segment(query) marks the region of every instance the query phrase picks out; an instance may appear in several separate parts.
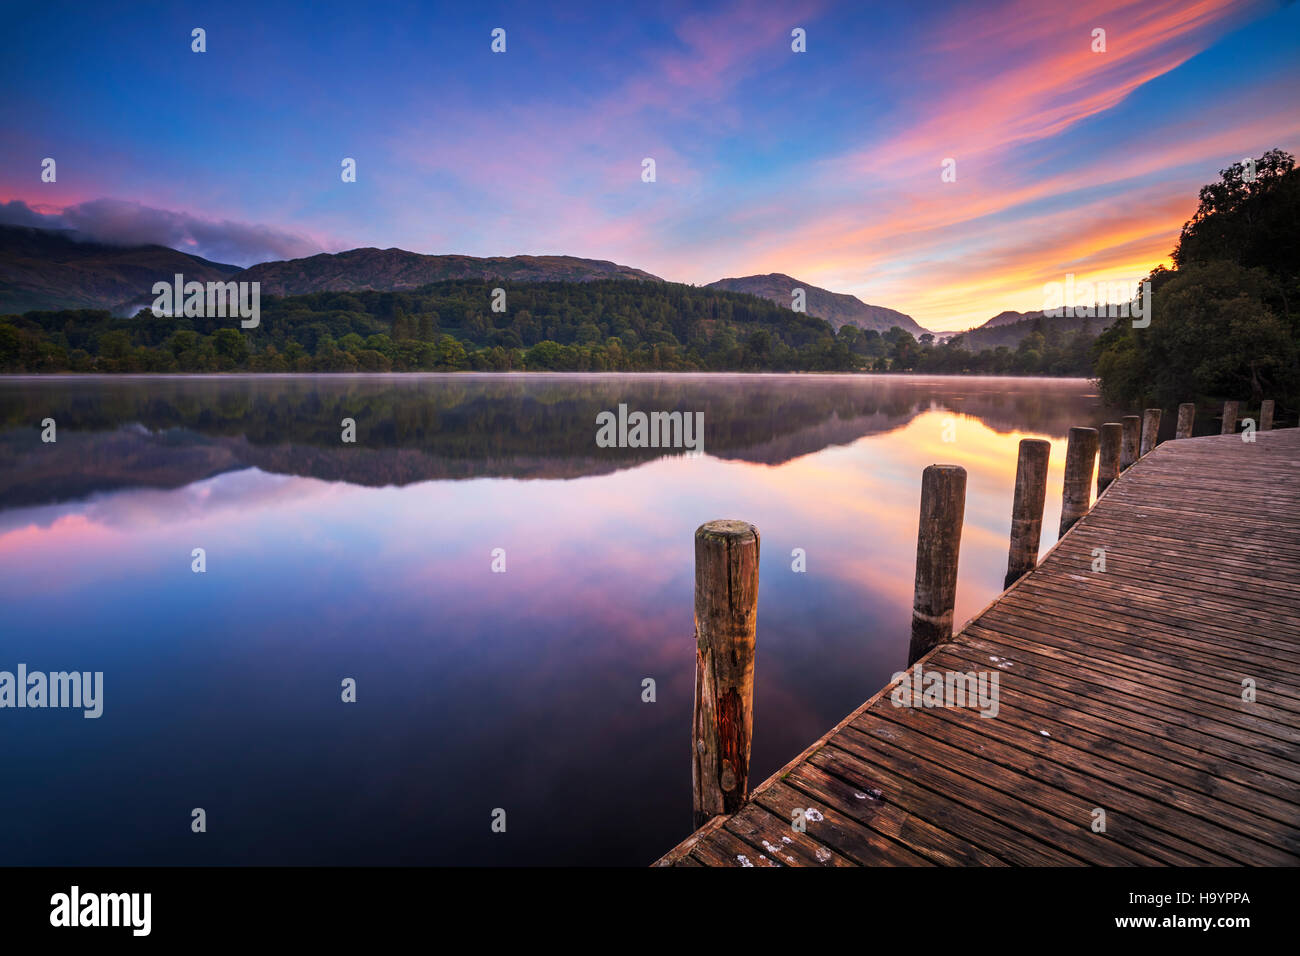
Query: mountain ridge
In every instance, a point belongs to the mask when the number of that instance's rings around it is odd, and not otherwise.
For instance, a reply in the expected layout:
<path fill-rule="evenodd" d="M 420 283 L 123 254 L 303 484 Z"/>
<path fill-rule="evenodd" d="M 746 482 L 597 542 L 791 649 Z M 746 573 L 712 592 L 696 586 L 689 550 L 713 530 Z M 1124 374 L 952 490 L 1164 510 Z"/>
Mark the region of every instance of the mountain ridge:
<path fill-rule="evenodd" d="M 79 239 L 72 230 L 48 230 L 35 227 L 0 225 L 0 314 L 86 308 L 119 311 L 162 279 L 171 283 L 176 272 L 198 281 L 225 281 L 241 270 L 238 266 L 218 263 L 162 245 L 118 246 Z"/>
<path fill-rule="evenodd" d="M 853 295 L 833 292 L 802 281 L 783 273 L 764 274 L 720 279 L 703 287 L 753 294 L 788 308 L 792 302 L 792 292 L 796 287 L 805 290 L 805 313 L 827 320 L 836 330 L 846 324 L 883 333 L 896 325 L 917 337 L 929 331 L 909 316 L 896 310 L 868 304 Z"/>
<path fill-rule="evenodd" d="M 284 297 L 318 292 L 407 291 L 448 279 L 494 280 L 514 282 L 586 282 L 604 279 L 628 279 L 650 282 L 669 281 L 643 270 L 606 260 L 560 255 L 527 255 L 478 257 L 461 254 L 423 254 L 397 248 L 365 247 L 286 260 L 270 260 L 246 268 L 215 262 L 162 245 L 117 246 L 85 239 L 71 231 L 2 225 L 0 229 L 0 314 L 69 309 L 104 309 L 127 316 L 153 303 L 152 287 L 157 280 L 171 282 L 177 272 L 196 282 L 235 281 L 259 282 L 263 295 Z M 789 309 L 793 288 L 805 290 L 805 313 L 825 320 L 837 329 L 846 324 L 883 333 L 896 326 L 917 337 L 929 331 L 903 312 L 866 303 L 853 295 L 833 292 L 781 273 L 723 278 L 701 287 L 750 294 Z"/>
<path fill-rule="evenodd" d="M 1015 324 L 1030 319 L 1042 317 L 1042 311 L 1017 312 L 1013 310 L 1006 310 L 994 316 L 980 325 L 964 331 L 968 332 L 977 329 L 986 329 Z"/>
<path fill-rule="evenodd" d="M 645 271 L 609 261 L 562 255 L 477 257 L 460 254 L 422 254 L 396 248 L 362 247 L 338 253 L 322 253 L 305 258 L 259 263 L 240 272 L 236 281 L 259 281 L 264 294 L 281 296 L 326 291 L 406 291 L 446 279 L 498 279 L 504 281 L 590 281 L 594 279 L 635 279 L 660 282 L 664 280 Z"/>

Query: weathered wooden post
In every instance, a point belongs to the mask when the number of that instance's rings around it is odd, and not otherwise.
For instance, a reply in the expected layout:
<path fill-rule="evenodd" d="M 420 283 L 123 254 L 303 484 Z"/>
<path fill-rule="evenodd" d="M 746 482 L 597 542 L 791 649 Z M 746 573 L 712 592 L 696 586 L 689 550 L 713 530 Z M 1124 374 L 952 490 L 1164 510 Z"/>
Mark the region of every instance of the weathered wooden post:
<path fill-rule="evenodd" d="M 1082 427 L 1071 427 L 1068 434 L 1061 517 L 1058 537 L 1062 535 L 1089 510 L 1095 463 L 1098 451 L 1099 438 L 1097 429 Z"/>
<path fill-rule="evenodd" d="M 1122 425 L 1123 435 L 1121 447 L 1121 469 L 1126 470 L 1134 464 L 1139 456 L 1141 417 L 1134 415 L 1122 417 Z"/>
<path fill-rule="evenodd" d="M 695 622 L 697 651 L 692 753 L 694 826 L 696 830 L 714 816 L 738 811 L 748 797 L 748 774 L 751 745 L 753 681 L 759 572 L 759 533 L 754 526 L 739 520 L 715 520 L 700 526 L 695 533 Z"/>
<path fill-rule="evenodd" d="M 1099 461 L 1097 475 L 1097 494 L 1100 495 L 1119 475 L 1121 470 L 1120 461 L 1123 426 L 1119 423 L 1106 423 L 1101 426 Z"/>
<path fill-rule="evenodd" d="M 1263 401 L 1261 405 L 1260 418 L 1258 430 L 1271 430 L 1273 423 L 1275 404 L 1274 400 L 1270 399 Z"/>
<path fill-rule="evenodd" d="M 1162 416 L 1162 410 L 1157 408 L 1145 410 L 1142 427 L 1140 457 L 1145 457 L 1157 444 L 1159 428 Z"/>
<path fill-rule="evenodd" d="M 958 561 L 964 512 L 967 472 L 957 465 L 933 464 L 923 471 L 914 594 L 914 605 L 908 661 L 908 667 L 936 645 L 950 640 L 952 636 Z"/>
<path fill-rule="evenodd" d="M 1176 439 L 1183 439 L 1192 437 L 1196 405 L 1192 403 L 1184 403 L 1179 405 L 1176 429 Z"/>
<path fill-rule="evenodd" d="M 1051 442 L 1037 439 L 1022 439 L 1019 444 L 1011 526 L 1008 566 L 1004 582 L 1005 589 L 1036 566 L 1041 533 Z"/>
<path fill-rule="evenodd" d="M 1239 410 L 1239 402 L 1234 400 L 1229 400 L 1224 403 L 1221 434 L 1235 434 L 1237 429 L 1237 421 Z"/>

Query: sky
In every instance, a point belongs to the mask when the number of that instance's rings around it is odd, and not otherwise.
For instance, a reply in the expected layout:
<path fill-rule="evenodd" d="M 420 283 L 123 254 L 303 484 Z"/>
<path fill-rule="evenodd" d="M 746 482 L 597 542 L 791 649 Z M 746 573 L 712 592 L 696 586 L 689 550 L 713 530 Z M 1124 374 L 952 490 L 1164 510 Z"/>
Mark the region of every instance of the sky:
<path fill-rule="evenodd" d="M 1289 0 L 1050 0 L 894 3 L 760 2 L 592 4 L 248 3 L 17 4 L 0 2 L 0 222 L 70 228 L 102 242 L 158 242 L 214 260 L 242 265 L 368 246 L 471 255 L 562 254 L 617 261 L 680 283 L 775 272 L 909 314 L 936 332 L 969 328 L 1006 309 L 1040 310 L 1049 282 L 1136 280 L 1167 260 L 1200 189 L 1231 164 L 1274 147 L 1300 152 L 1300 5 Z M 41 181 L 43 159 L 56 160 L 56 182 Z M 356 160 L 356 182 L 340 176 L 345 157 Z M 205 30 L 206 52 L 192 51 L 194 28 Z M 792 50 L 794 29 L 805 30 L 806 52 Z M 490 49 L 496 28 L 505 30 L 505 52 Z M 643 181 L 644 159 L 655 160 L 655 181 Z"/>

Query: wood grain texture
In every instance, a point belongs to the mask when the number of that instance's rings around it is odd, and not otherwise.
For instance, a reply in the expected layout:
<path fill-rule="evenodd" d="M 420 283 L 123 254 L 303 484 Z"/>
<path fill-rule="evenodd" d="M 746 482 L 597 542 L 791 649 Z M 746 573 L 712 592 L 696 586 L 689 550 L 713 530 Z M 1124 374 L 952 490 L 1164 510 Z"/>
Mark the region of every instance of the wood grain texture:
<path fill-rule="evenodd" d="M 1144 457 L 1154 449 L 1158 442 L 1158 434 L 1162 416 L 1162 410 L 1157 408 L 1144 410 L 1140 451 L 1140 456 Z"/>
<path fill-rule="evenodd" d="M 949 640 L 952 636 L 960 544 L 964 514 L 967 474 L 964 468 L 955 465 L 935 464 L 927 467 L 922 474 L 920 513 L 915 571 L 914 602 L 908 660 L 910 664 L 937 644 Z"/>
<path fill-rule="evenodd" d="M 1040 439 L 1022 439 L 1019 444 L 1012 512 L 1008 567 L 1004 580 L 1004 589 L 1037 565 L 1046 492 L 1051 443 Z M 1118 442 L 1115 443 L 1115 470 L 1118 475 Z"/>
<path fill-rule="evenodd" d="M 735 813 L 747 800 L 753 709 L 753 675 L 755 654 L 760 541 L 757 529 L 741 520 L 717 520 L 702 525 L 695 534 L 695 617 L 697 658 L 692 748 L 692 768 L 694 823 L 698 829 L 716 815 Z"/>
<path fill-rule="evenodd" d="M 1099 434 L 1097 429 L 1082 427 L 1071 427 L 1068 434 L 1063 487 L 1063 497 L 1058 536 L 1063 535 L 1088 511 L 1092 494 L 1093 479 L 1099 448 Z"/>
<path fill-rule="evenodd" d="M 1260 430 L 1252 444 L 1233 434 L 1166 442 L 1128 469 L 1041 562 L 946 642 L 918 661 L 923 671 L 998 673 L 997 716 L 983 718 L 975 707 L 896 707 L 886 687 L 755 790 L 751 802 L 717 828 L 700 831 L 662 858 L 660 865 L 1300 865 L 1300 429 Z M 1096 548 L 1106 548 L 1106 571 L 1092 571 Z M 803 833 L 790 829 L 796 809 L 807 823 Z M 1093 830 L 1097 811 L 1105 811 L 1105 832 Z"/>

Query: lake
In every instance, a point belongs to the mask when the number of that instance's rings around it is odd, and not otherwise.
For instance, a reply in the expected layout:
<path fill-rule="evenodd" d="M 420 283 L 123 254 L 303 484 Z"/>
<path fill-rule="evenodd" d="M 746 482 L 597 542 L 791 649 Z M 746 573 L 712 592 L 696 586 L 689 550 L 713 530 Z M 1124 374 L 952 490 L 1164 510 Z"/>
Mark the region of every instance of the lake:
<path fill-rule="evenodd" d="M 648 864 L 690 832 L 690 737 L 693 685 L 693 530 L 711 518 L 744 518 L 762 533 L 751 784 L 758 784 L 888 681 L 907 658 L 921 470 L 935 461 L 961 464 L 969 472 L 956 621 L 969 619 L 1002 590 L 1018 440 L 1027 436 L 1053 442 L 1042 548 L 1055 542 L 1067 428 L 1118 419 L 1084 380 L 805 375 L 397 375 L 393 376 L 0 378 L 0 670 L 103 672 L 102 716 L 87 720 L 79 709 L 0 709 L 0 864 Z M 618 408 L 704 413 L 704 453 L 597 446 L 595 416 Z M 206 833 L 191 832 L 193 809 L 206 811 Z M 342 419 L 355 420 L 355 443 L 342 441 Z M 45 418 L 55 419 L 56 442 L 41 441 Z M 655 681 L 655 702 L 642 701 L 643 679 Z M 506 832 L 491 831 L 496 809 L 505 810 Z M 806 572 L 792 570 L 794 549 L 805 551 Z M 355 703 L 340 699 L 347 678 L 355 681 Z M 191 569 L 201 547 L 206 570 Z"/>

